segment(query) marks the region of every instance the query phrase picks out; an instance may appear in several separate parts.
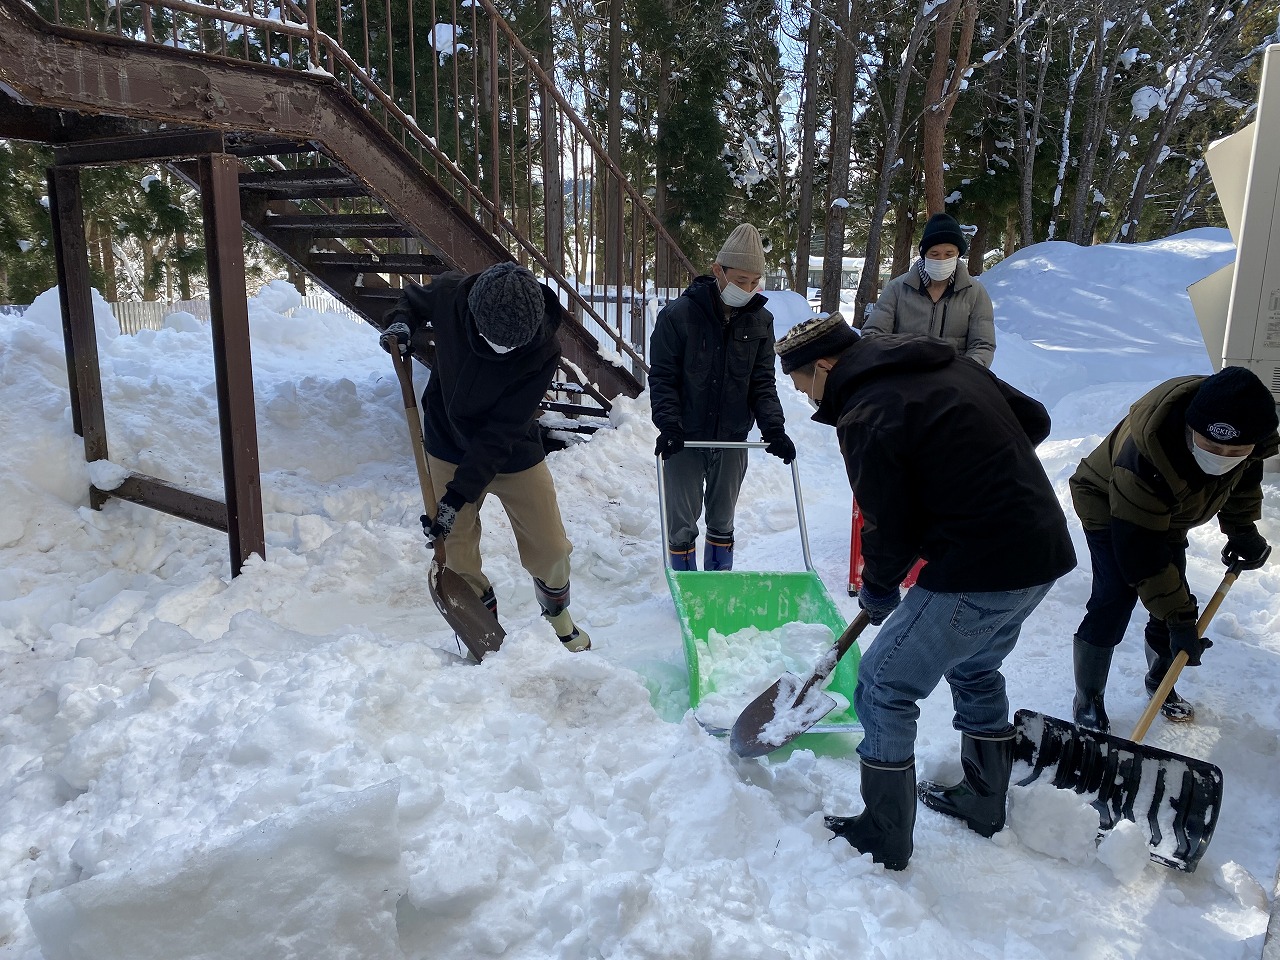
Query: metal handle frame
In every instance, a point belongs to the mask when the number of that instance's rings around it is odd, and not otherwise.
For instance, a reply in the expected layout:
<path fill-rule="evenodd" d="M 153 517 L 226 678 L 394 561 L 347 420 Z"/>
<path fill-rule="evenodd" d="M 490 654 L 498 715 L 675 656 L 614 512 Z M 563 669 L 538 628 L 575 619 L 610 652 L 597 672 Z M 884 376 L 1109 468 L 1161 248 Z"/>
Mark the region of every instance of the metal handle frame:
<path fill-rule="evenodd" d="M 809 571 L 817 573 L 811 555 L 804 505 L 799 476 L 798 457 L 793 459 L 790 465 L 805 568 Z M 664 460 L 659 454 L 656 459 L 661 530 L 661 548 L 664 565 L 667 569 L 671 569 L 669 546 L 669 524 L 666 499 Z M 766 449 L 769 443 L 762 441 L 686 441 L 683 449 Z"/>

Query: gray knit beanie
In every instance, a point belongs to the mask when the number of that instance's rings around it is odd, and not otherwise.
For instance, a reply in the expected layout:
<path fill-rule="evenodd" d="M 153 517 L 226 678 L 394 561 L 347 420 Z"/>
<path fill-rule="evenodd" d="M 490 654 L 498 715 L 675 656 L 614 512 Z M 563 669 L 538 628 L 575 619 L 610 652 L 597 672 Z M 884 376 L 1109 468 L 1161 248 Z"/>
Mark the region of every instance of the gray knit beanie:
<path fill-rule="evenodd" d="M 744 223 L 736 227 L 725 242 L 716 257 L 716 262 L 725 268 L 738 269 L 752 274 L 763 275 L 766 269 L 763 245 L 757 227 L 748 223 Z"/>
<path fill-rule="evenodd" d="M 468 296 L 468 306 L 481 335 L 492 344 L 511 349 L 522 346 L 532 340 L 540 326 L 546 308 L 543 288 L 530 270 L 511 262 L 504 262 L 488 268 L 477 277 Z"/>

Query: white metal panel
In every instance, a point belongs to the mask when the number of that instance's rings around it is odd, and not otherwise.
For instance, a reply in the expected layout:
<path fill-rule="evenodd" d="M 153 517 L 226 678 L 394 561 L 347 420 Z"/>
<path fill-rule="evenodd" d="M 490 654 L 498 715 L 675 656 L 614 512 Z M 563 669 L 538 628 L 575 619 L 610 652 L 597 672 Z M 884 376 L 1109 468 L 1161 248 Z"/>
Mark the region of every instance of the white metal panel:
<path fill-rule="evenodd" d="M 1265 54 L 1256 123 L 1258 132 L 1253 144 L 1223 351 L 1224 365 L 1249 366 L 1280 398 L 1280 44 L 1270 46 Z"/>

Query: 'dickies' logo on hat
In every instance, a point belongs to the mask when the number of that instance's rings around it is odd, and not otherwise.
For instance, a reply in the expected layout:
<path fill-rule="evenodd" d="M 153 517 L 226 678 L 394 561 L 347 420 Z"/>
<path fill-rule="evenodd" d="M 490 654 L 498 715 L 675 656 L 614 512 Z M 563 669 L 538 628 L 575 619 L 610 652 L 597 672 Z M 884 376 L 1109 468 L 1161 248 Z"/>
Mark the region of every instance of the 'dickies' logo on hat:
<path fill-rule="evenodd" d="M 1204 433 L 1219 443 L 1227 443 L 1241 437 L 1240 431 L 1230 424 L 1223 422 L 1215 422 L 1208 425 Z"/>

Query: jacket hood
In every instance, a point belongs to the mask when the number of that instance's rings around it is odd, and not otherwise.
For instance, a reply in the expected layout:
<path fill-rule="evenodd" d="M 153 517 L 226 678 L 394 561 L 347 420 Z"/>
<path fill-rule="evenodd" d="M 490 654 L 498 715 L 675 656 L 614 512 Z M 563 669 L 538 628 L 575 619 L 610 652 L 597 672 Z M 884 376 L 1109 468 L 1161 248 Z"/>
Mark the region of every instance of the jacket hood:
<path fill-rule="evenodd" d="M 1178 377 L 1167 381 L 1135 402 L 1130 409 L 1128 418 L 1130 434 L 1139 452 L 1148 459 L 1166 481 L 1175 496 L 1186 497 L 1191 487 L 1187 477 L 1202 481 L 1190 452 L 1179 445 L 1174 445 L 1171 452 L 1160 441 L 1161 431 L 1167 438 L 1172 427 L 1169 420 L 1174 419 L 1179 428 L 1185 426 L 1186 411 L 1194 395 L 1206 377 L 1201 375 Z M 1246 461 L 1265 459 L 1276 454 L 1280 444 L 1275 432 L 1256 445 Z"/>
<path fill-rule="evenodd" d="M 833 426 L 838 422 L 850 396 L 867 383 L 884 375 L 897 372 L 934 370 L 946 366 L 959 356 L 950 342 L 936 338 L 905 334 L 885 334 L 863 338 L 845 350 L 829 374 L 818 410 L 811 419 Z"/>
<path fill-rule="evenodd" d="M 506 353 L 497 353 L 479 333 L 476 324 L 467 305 L 470 292 L 480 274 L 468 275 L 458 283 L 457 309 L 464 315 L 467 343 L 472 352 L 485 359 L 498 360 L 531 352 L 540 348 L 556 337 L 561 321 L 561 306 L 545 284 L 541 284 L 544 300 L 544 311 L 542 321 L 534 335 L 528 342 Z"/>

